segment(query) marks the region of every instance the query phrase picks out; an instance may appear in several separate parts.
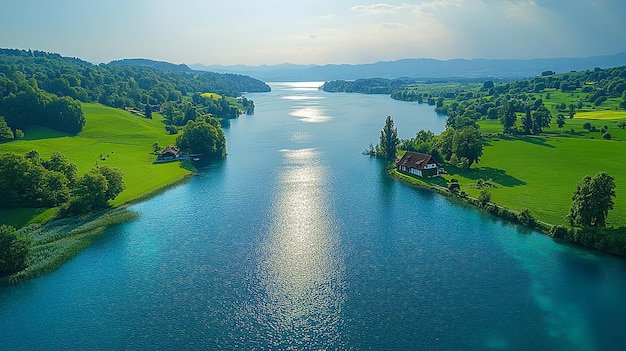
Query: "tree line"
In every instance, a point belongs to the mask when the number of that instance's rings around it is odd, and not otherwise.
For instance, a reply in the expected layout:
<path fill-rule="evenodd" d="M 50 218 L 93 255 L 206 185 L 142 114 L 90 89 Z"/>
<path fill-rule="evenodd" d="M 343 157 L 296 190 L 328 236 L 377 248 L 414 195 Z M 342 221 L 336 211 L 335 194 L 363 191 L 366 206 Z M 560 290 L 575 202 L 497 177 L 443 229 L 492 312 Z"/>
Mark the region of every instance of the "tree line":
<path fill-rule="evenodd" d="M 271 90 L 267 84 L 251 77 L 231 74 L 220 74 L 211 72 L 158 70 L 151 67 L 110 64 L 94 65 L 76 58 L 63 57 L 58 54 L 27 50 L 0 49 L 0 114 L 14 133 L 30 124 L 42 125 L 73 134 L 79 133 L 85 123 L 79 102 L 95 102 L 118 108 L 136 108 L 144 110 L 150 105 L 159 105 L 169 103 L 176 105 L 181 104 L 185 95 L 197 92 L 214 92 L 227 97 L 236 97 L 242 92 L 266 92 Z M 234 112 L 219 105 L 209 112 L 220 118 L 231 118 Z M 246 110 L 253 109 L 253 105 L 247 103 Z M 179 125 L 184 125 L 187 121 L 180 121 Z"/>
<path fill-rule="evenodd" d="M 76 165 L 70 162 L 65 155 L 58 152 L 53 152 L 48 160 L 41 158 L 37 151 L 33 150 L 23 155 L 12 153 L 6 153 L 0 154 L 0 209 L 21 208 L 48 208 L 61 206 L 60 214 L 63 216 L 84 213 L 107 207 L 108 201 L 113 199 L 125 189 L 122 173 L 119 169 L 107 166 L 96 166 L 83 175 L 79 177 Z"/>
<path fill-rule="evenodd" d="M 398 138 L 397 130 L 391 116 L 387 116 L 379 138 L 379 143 L 375 146 L 371 144 L 363 153 L 367 155 L 380 157 L 388 161 L 393 161 L 396 159 L 398 150 L 415 151 L 422 153 L 429 154 L 439 163 L 446 162 L 462 168 L 470 168 L 473 163 L 478 163 L 483 152 L 483 147 L 482 138 L 478 127 L 468 126 L 458 129 L 452 126 L 448 126 L 444 132 L 437 136 L 430 131 L 421 130 L 417 132 L 415 137 L 410 139 L 402 140 Z"/>
<path fill-rule="evenodd" d="M 23 136 L 22 131 L 26 125 L 40 125 L 71 134 L 76 134 L 81 131 L 85 123 L 85 118 L 79 102 L 68 96 L 58 97 L 39 88 L 37 81 L 32 79 L 28 80 L 21 72 L 13 72 L 9 78 L 0 72 L 0 115 L 2 119 L 0 123 L 4 127 L 2 120 L 11 128 L 11 133 L 7 132 L 0 136 L 1 141 Z"/>

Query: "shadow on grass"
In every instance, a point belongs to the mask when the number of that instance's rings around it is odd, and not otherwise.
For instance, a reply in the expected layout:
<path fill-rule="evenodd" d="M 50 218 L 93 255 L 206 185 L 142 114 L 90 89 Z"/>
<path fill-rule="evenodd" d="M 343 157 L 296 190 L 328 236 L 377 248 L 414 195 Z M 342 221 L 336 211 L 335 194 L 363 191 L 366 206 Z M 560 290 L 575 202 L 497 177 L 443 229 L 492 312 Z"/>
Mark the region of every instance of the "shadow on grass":
<path fill-rule="evenodd" d="M 24 138 L 21 140 L 29 141 L 45 139 L 49 139 L 76 136 L 74 135 L 55 130 L 50 128 L 39 126 L 30 126 L 24 129 Z M 16 141 L 19 139 L 15 139 Z"/>
<path fill-rule="evenodd" d="M 449 165 L 445 167 L 449 175 L 453 176 L 456 175 L 473 180 L 477 180 L 481 179 L 486 180 L 490 180 L 499 185 L 507 187 L 511 187 L 525 185 L 525 182 L 508 174 L 503 170 L 490 167 L 486 167 L 466 169 L 460 169 Z"/>
<path fill-rule="evenodd" d="M 550 148 L 555 148 L 555 146 L 553 145 L 548 144 L 548 139 L 547 137 L 539 136 L 522 136 L 516 137 L 506 136 L 502 136 L 501 139 L 503 140 L 512 141 L 517 140 L 526 142 L 540 146 L 542 146 Z"/>

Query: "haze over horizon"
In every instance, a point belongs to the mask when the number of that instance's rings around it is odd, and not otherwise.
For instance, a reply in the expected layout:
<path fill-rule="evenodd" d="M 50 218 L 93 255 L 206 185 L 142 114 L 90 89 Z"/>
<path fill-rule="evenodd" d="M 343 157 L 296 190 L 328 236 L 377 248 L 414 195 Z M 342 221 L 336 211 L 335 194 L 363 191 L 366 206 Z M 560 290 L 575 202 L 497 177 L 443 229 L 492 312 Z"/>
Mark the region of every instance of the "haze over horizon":
<path fill-rule="evenodd" d="M 76 0 L 61 0 L 54 2 L 25 0 L 4 5 L 0 17 L 0 47 L 49 51 L 97 63 L 126 58 L 144 58 L 175 63 L 214 65 L 271 65 L 284 63 L 303 64 L 355 64 L 411 58 L 458 59 L 520 59 L 612 55 L 626 50 L 626 21 L 621 20 L 626 11 L 626 3 L 621 0 L 444 0 L 396 1 L 336 0 L 298 1 L 270 0 L 262 2 L 244 0 L 213 3 L 197 0 L 168 1 L 154 0 L 91 2 Z"/>

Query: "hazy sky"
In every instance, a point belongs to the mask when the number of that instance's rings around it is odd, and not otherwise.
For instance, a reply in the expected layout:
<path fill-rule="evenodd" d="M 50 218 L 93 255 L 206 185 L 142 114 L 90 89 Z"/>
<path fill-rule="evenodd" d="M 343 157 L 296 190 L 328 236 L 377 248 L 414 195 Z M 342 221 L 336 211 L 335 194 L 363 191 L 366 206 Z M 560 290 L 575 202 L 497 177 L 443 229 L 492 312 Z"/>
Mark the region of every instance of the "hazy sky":
<path fill-rule="evenodd" d="M 112 0 L 102 1 L 80 0 L 2 0 L 0 15 L 0 47 L 44 50 L 99 63 L 124 58 L 148 58 L 176 63 L 229 64 L 274 64 L 287 62 L 303 64 L 364 63 L 405 58 L 514 58 L 583 57 L 616 53 L 626 51 L 626 0 L 433 0 L 398 1 L 336 0 L 269 0 L 263 1 L 241 0 Z"/>

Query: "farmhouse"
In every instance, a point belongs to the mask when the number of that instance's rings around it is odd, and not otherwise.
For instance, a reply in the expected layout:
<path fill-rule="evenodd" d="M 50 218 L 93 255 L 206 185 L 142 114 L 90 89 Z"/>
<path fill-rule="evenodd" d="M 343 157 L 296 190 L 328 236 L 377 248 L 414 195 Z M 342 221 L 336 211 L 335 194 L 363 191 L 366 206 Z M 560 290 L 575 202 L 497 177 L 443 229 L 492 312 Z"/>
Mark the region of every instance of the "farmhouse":
<path fill-rule="evenodd" d="M 157 158 L 157 160 L 173 160 L 179 157 L 179 151 L 176 147 L 169 145 L 171 146 L 166 147 Z"/>
<path fill-rule="evenodd" d="M 437 164 L 431 155 L 411 151 L 407 151 L 402 157 L 396 161 L 397 170 L 417 175 L 421 177 L 430 177 L 437 176 L 439 172 Z"/>

